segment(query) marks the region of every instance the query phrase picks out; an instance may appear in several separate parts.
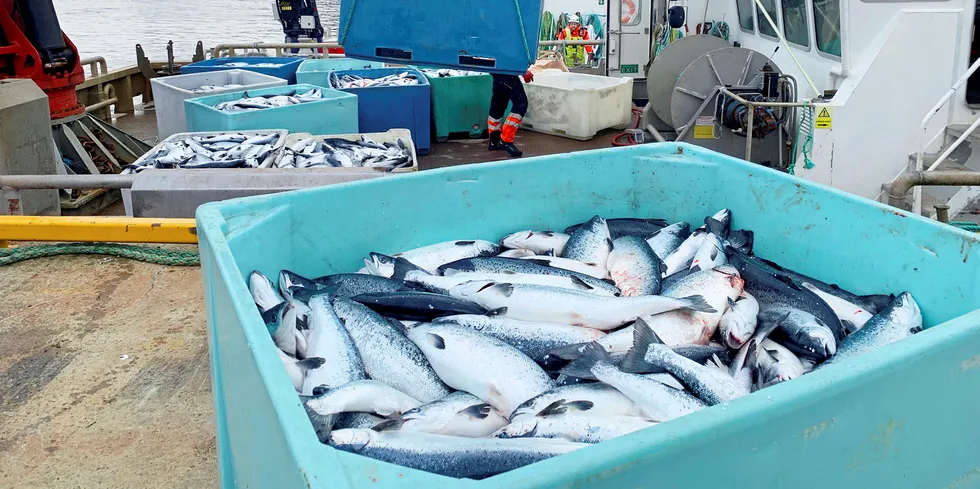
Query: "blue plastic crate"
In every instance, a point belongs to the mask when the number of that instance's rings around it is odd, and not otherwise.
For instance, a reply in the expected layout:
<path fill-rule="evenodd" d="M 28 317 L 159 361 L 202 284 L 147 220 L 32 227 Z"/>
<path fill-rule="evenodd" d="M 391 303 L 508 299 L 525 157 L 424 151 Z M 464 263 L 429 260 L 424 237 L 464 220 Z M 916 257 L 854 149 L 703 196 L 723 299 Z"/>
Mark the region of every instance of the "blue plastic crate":
<path fill-rule="evenodd" d="M 281 78 L 286 80 L 291 84 L 297 83 L 296 71 L 305 58 L 287 57 L 225 57 L 221 58 L 215 58 L 187 65 L 181 67 L 181 74 L 189 74 L 223 70 L 238 69 L 251 71 Z M 233 63 L 245 63 L 249 65 L 264 64 L 278 64 L 281 66 L 275 67 L 241 66 L 227 66 Z"/>
<path fill-rule="evenodd" d="M 339 39 L 347 56 L 406 64 L 429 65 L 522 75 L 536 59 L 539 28 L 543 9 L 542 0 L 519 0 L 500 2 L 481 0 L 429 0 L 425 2 L 378 0 L 342 0 Z"/>
<path fill-rule="evenodd" d="M 237 92 L 190 99 L 184 102 L 188 128 L 190 132 L 239 130 L 285 129 L 291 132 L 306 132 L 319 135 L 359 133 L 357 95 L 313 85 L 302 84 L 248 91 L 249 95 L 277 95 L 291 92 L 302 93 L 314 88 L 321 88 L 323 100 L 295 105 L 250 111 L 229 113 L 220 111 L 214 108 L 218 103 L 241 99 L 245 92 Z"/>
<path fill-rule="evenodd" d="M 416 75 L 421 84 L 413 86 L 355 88 L 342 91 L 358 95 L 360 131 L 365 133 L 384 132 L 390 129 L 405 128 L 410 130 L 419 155 L 429 154 L 431 147 L 431 87 L 426 77 L 415 69 L 401 68 L 387 68 L 370 70 L 349 70 L 333 72 L 339 77 L 350 74 L 366 78 L 379 78 L 408 71 Z"/>
<path fill-rule="evenodd" d="M 204 205 L 197 212 L 210 352 L 220 478 L 223 487 L 329 488 L 604 489 L 651 487 L 703 489 L 770 488 L 819 489 L 975 487 L 980 426 L 976 421 L 980 382 L 980 237 L 915 215 L 691 145 L 664 143 L 448 168 L 348 184 Z M 861 293 L 909 290 L 919 302 L 929 330 L 881 349 L 767 389 L 620 438 L 481 481 L 451 479 L 372 460 L 319 443 L 248 290 L 245 277 L 254 269 L 273 277 L 283 268 L 314 276 L 358 270 L 367 251 L 391 253 L 452 239 L 496 239 L 517 229 L 559 229 L 597 214 L 620 217 L 662 217 L 695 223 L 723 207 L 732 208 L 734 228 L 755 230 L 758 255 Z"/>
<path fill-rule="evenodd" d="M 328 59 L 310 59 L 302 62 L 296 72 L 296 83 L 310 84 L 327 87 L 329 86 L 329 75 L 332 71 L 343 70 L 352 70 L 379 69 L 384 67 L 384 63 L 375 61 L 368 61 L 349 58 L 332 58 Z"/>

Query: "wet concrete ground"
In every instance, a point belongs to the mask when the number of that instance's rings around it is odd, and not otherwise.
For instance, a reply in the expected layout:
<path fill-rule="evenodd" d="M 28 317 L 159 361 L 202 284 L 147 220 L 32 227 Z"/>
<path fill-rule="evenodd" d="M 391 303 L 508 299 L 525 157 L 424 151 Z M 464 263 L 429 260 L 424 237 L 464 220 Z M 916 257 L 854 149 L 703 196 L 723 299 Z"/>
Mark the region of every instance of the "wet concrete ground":
<path fill-rule="evenodd" d="M 104 488 L 139 487 L 206 488 L 218 485 L 206 331 L 199 267 L 167 267 L 114 258 L 86 256 L 71 256 L 34 260 L 0 268 L 0 488 Z"/>

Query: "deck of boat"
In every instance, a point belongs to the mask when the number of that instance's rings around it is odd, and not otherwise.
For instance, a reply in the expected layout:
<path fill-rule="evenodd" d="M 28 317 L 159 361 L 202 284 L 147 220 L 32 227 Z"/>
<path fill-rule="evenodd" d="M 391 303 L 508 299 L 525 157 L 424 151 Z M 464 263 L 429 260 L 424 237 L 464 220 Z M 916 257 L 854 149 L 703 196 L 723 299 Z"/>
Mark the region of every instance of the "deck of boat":
<path fill-rule="evenodd" d="M 218 485 L 206 328 L 200 269 L 161 266 L 109 257 L 65 256 L 24 262 L 0 269 L 0 381 L 0 487 L 141 487 L 204 488 Z M 502 153 L 487 153 L 485 140 L 459 140 L 434 144 L 432 154 L 420 158 L 420 168 L 425 169 L 505 159 Z M 522 131 L 517 140 L 528 156 L 610 147 L 615 131 L 607 131 L 590 141 L 581 142 Z M 157 134 L 153 110 L 142 110 L 116 119 L 118 127 L 151 143 Z M 103 213 L 122 215 L 121 204 Z"/>

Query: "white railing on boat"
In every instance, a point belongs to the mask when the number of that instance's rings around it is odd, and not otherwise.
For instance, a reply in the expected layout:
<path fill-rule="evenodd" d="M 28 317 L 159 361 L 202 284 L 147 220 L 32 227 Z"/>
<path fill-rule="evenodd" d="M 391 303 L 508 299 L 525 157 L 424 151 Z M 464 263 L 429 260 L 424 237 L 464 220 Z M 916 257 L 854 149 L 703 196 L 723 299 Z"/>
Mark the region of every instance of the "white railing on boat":
<path fill-rule="evenodd" d="M 282 55 L 284 51 L 296 49 L 304 51 L 313 50 L 311 54 L 303 53 L 305 57 L 320 58 L 328 57 L 333 58 L 343 58 L 344 54 L 328 54 L 325 50 L 342 48 L 337 42 L 319 42 L 277 43 L 256 42 L 252 43 L 221 43 L 211 49 L 211 58 L 230 56 L 235 56 L 239 50 L 248 51 L 259 51 L 274 50 L 277 57 Z M 539 41 L 539 47 L 601 45 L 606 44 L 603 39 L 591 40 Z M 315 52 L 322 49 L 323 53 Z"/>
<path fill-rule="evenodd" d="M 916 156 L 915 171 L 933 171 L 937 168 L 971 135 L 980 127 L 980 117 L 975 121 L 961 136 L 942 153 L 928 169 L 924 169 L 924 163 L 926 152 L 938 139 L 946 134 L 946 125 L 932 138 L 927 143 L 923 144 L 928 126 L 935 117 L 969 79 L 980 67 L 980 59 L 977 59 L 970 67 L 952 86 L 924 118 L 920 126 L 920 133 L 919 150 Z M 922 204 L 921 187 L 914 187 L 913 192 L 913 212 L 920 215 Z"/>

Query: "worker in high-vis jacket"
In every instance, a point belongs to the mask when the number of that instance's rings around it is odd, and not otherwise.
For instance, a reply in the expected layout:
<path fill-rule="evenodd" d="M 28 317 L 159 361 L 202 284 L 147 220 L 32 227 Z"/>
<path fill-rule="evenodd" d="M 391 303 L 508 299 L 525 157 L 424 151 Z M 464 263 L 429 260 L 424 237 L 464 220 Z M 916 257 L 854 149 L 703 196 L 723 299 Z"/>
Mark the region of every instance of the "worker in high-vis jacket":
<path fill-rule="evenodd" d="M 580 17 L 577 15 L 571 15 L 568 22 L 568 26 L 558 34 L 558 40 L 568 41 L 589 40 L 589 34 L 588 29 L 582 26 Z M 583 46 L 579 45 L 569 45 L 565 47 L 565 60 L 568 65 L 573 66 L 580 66 L 586 62 L 586 52 L 588 54 L 590 62 L 593 52 L 593 47 L 590 45 Z"/>
<path fill-rule="evenodd" d="M 489 151 L 506 151 L 510 157 L 521 157 L 524 153 L 515 146 L 514 142 L 519 128 L 528 109 L 528 100 L 520 77 L 515 75 L 491 74 L 493 78 L 492 93 L 488 122 L 489 140 Z M 531 83 L 535 76 L 528 70 L 523 76 L 524 82 Z M 509 103 L 512 104 L 511 113 L 504 119 L 505 114 Z"/>

